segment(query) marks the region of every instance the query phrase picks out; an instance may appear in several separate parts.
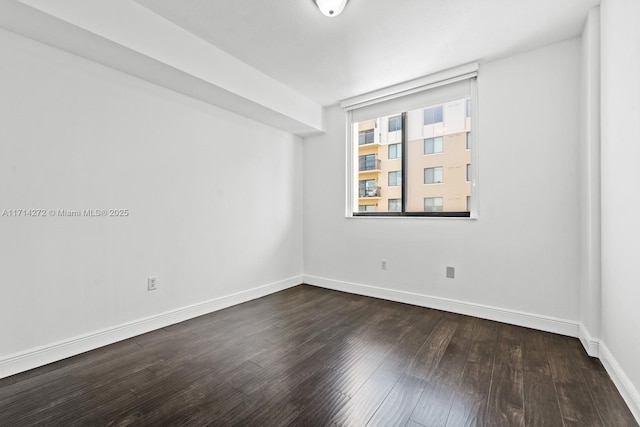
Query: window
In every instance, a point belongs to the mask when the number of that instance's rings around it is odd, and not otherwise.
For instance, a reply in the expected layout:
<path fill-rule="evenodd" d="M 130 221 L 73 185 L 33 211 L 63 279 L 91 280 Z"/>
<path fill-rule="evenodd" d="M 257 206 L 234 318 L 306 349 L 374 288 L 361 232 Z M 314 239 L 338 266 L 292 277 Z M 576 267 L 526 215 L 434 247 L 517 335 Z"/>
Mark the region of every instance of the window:
<path fill-rule="evenodd" d="M 477 66 L 473 64 L 457 68 L 462 72 L 454 75 L 449 71 L 343 101 L 342 105 L 347 111 L 349 149 L 348 154 L 348 214 L 355 216 L 381 216 L 476 217 L 478 198 L 475 192 L 478 187 L 476 162 L 479 151 L 475 149 L 478 143 L 474 140 L 474 149 L 470 150 L 471 134 L 477 127 L 477 105 L 475 101 Z M 371 129 L 375 131 L 375 144 L 361 145 L 362 132 Z M 361 211 L 360 206 L 376 204 L 376 211 Z"/>
<path fill-rule="evenodd" d="M 380 187 L 378 187 L 375 180 L 360 180 L 359 183 L 359 198 L 372 197 L 380 197 Z"/>
<path fill-rule="evenodd" d="M 428 125 L 443 122 L 443 106 L 436 106 L 438 107 L 428 108 L 424 110 L 424 126 Z"/>
<path fill-rule="evenodd" d="M 428 184 L 443 183 L 443 167 L 435 167 L 433 168 L 424 168 L 424 184 Z"/>
<path fill-rule="evenodd" d="M 436 138 L 428 138 L 424 140 L 424 153 L 425 155 L 429 154 L 442 153 L 443 150 L 442 137 L 438 137 Z"/>
<path fill-rule="evenodd" d="M 359 212 L 376 212 L 376 205 L 359 205 Z"/>
<path fill-rule="evenodd" d="M 393 171 L 388 173 L 388 185 L 391 186 L 400 186 L 402 182 L 402 176 L 401 171 Z"/>
<path fill-rule="evenodd" d="M 443 204 L 443 199 L 440 197 L 426 197 L 428 198 L 424 198 L 424 211 L 427 212 L 442 212 Z"/>
<path fill-rule="evenodd" d="M 380 168 L 380 160 L 376 160 L 375 154 L 371 154 L 367 155 L 359 156 L 359 171 L 369 171 L 376 170 Z"/>
<path fill-rule="evenodd" d="M 374 132 L 373 128 L 368 130 L 360 131 L 359 134 L 358 144 L 360 145 L 371 144 L 374 142 Z"/>
<path fill-rule="evenodd" d="M 388 204 L 388 211 L 391 212 L 401 212 L 402 207 L 401 203 L 401 199 L 389 199 Z"/>
<path fill-rule="evenodd" d="M 388 159 L 398 159 L 402 157 L 402 144 L 390 144 L 388 150 Z"/>
<path fill-rule="evenodd" d="M 390 117 L 389 120 L 389 132 L 399 131 L 402 130 L 402 117 L 403 116 L 399 115 L 398 116 Z"/>

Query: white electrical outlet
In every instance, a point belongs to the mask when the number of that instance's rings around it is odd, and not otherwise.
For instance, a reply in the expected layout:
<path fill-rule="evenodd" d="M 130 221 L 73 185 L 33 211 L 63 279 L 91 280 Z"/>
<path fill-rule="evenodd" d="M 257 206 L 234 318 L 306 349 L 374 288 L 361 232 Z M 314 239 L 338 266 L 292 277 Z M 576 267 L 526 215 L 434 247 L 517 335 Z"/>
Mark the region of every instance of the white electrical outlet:
<path fill-rule="evenodd" d="M 157 277 L 153 276 L 154 277 L 148 277 L 148 291 L 156 290 L 157 288 Z"/>
<path fill-rule="evenodd" d="M 380 261 L 380 269 L 382 270 L 386 270 L 387 268 L 387 261 L 383 259 L 383 260 Z"/>

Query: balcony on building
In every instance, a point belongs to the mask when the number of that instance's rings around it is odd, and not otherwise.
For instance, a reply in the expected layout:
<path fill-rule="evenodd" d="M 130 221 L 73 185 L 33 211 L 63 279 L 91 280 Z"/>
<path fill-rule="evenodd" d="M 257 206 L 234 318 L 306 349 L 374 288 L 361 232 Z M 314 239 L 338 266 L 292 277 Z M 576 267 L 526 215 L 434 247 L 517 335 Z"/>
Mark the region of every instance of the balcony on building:
<path fill-rule="evenodd" d="M 359 198 L 363 199 L 380 198 L 381 196 L 381 187 L 379 186 L 374 186 L 376 187 L 371 187 L 364 189 L 360 189 L 359 196 Z"/>
<path fill-rule="evenodd" d="M 375 133 L 374 129 L 369 129 L 361 131 L 360 130 L 358 137 L 358 145 L 361 146 L 366 145 L 370 145 L 375 143 Z"/>
<path fill-rule="evenodd" d="M 366 159 L 361 157 L 359 160 L 359 173 L 370 172 L 375 172 L 381 170 L 381 160 L 374 158 L 366 158 Z"/>

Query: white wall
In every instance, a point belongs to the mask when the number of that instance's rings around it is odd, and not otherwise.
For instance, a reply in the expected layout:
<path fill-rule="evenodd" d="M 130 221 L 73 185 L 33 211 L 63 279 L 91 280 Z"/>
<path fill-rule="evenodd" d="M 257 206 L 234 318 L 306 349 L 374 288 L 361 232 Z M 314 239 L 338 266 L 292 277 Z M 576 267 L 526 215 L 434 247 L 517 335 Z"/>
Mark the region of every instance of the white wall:
<path fill-rule="evenodd" d="M 603 0 L 601 4 L 601 45 L 602 185 L 602 338 L 605 348 L 605 352 L 624 375 L 619 378 L 630 394 L 625 397 L 635 400 L 635 407 L 630 405 L 635 412 L 636 418 L 640 419 L 640 310 L 640 274 L 638 268 L 638 244 L 640 240 L 640 223 L 637 217 L 640 210 L 640 168 L 637 163 L 640 158 L 640 51 L 640 28 L 637 23 L 640 16 L 640 3 L 636 0 Z"/>
<path fill-rule="evenodd" d="M 479 121 L 480 159 L 479 170 L 480 192 L 480 218 L 476 220 L 417 218 L 398 219 L 380 218 L 345 218 L 345 115 L 337 106 L 327 111 L 327 134 L 305 138 L 304 161 L 304 261 L 305 279 L 311 283 L 340 285 L 357 284 L 443 298 L 573 321 L 579 318 L 580 243 L 579 183 L 580 39 L 571 40 L 481 65 L 479 76 Z M 445 266 L 456 267 L 456 279 L 445 279 Z M 379 269 L 380 259 L 387 259 L 388 270 Z"/>
<path fill-rule="evenodd" d="M 3 357 L 179 308 L 273 283 L 300 283 L 302 268 L 302 139 L 7 32 L 0 31 L 0 117 L 0 209 L 129 209 L 127 218 L 64 218 L 0 217 L 0 363 Z M 158 276 L 159 289 L 150 293 L 145 288 L 149 275 Z"/>
<path fill-rule="evenodd" d="M 589 13 L 583 32 L 581 40 L 581 98 L 580 185 L 581 241 L 580 312 L 581 330 L 580 337 L 584 346 L 591 356 L 598 356 L 598 340 L 600 336 L 601 314 L 601 219 L 600 124 L 600 19 L 599 7 L 594 7 Z"/>

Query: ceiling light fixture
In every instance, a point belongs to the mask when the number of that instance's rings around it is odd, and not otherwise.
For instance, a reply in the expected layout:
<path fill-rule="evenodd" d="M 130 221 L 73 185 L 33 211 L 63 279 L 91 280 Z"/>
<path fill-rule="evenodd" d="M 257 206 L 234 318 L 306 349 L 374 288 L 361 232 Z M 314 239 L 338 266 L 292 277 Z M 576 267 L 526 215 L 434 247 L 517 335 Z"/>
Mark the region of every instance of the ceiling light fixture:
<path fill-rule="evenodd" d="M 334 17 L 340 14 L 343 10 L 348 0 L 314 0 L 320 11 L 325 15 L 329 17 Z"/>

